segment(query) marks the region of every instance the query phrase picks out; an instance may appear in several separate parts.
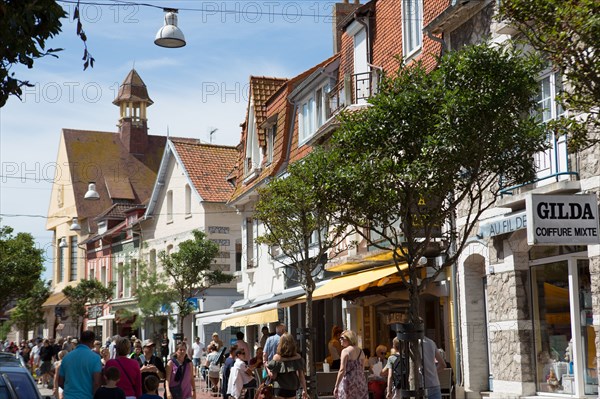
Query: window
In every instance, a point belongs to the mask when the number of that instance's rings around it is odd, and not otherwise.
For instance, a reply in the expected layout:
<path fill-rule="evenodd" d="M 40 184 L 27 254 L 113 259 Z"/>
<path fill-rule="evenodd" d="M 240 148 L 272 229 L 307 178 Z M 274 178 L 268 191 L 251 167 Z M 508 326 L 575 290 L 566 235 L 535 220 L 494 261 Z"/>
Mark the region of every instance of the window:
<path fill-rule="evenodd" d="M 271 164 L 273 161 L 275 140 L 277 128 L 277 123 L 272 124 L 274 125 L 268 127 L 267 130 L 267 146 L 266 150 L 267 164 Z"/>
<path fill-rule="evenodd" d="M 248 116 L 247 134 L 246 143 L 246 155 L 244 167 L 245 174 L 250 174 L 260 167 L 261 162 L 257 132 L 254 111 L 254 102 L 252 98 L 250 101 L 250 108 Z"/>
<path fill-rule="evenodd" d="M 247 218 L 245 223 L 246 235 L 246 258 L 247 262 L 246 267 L 251 268 L 257 266 L 253 263 L 255 262 L 254 255 L 254 220 L 251 218 Z"/>
<path fill-rule="evenodd" d="M 131 296 L 133 296 L 136 294 L 137 286 L 138 269 L 137 264 L 137 260 L 132 258 L 131 263 L 130 277 L 131 281 Z"/>
<path fill-rule="evenodd" d="M 300 104 L 299 123 L 299 141 L 300 145 L 310 138 L 324 123 L 326 119 L 326 106 L 328 99 L 329 85 L 327 84 L 318 88 Z"/>
<path fill-rule="evenodd" d="M 235 271 L 239 273 L 242 269 L 242 246 L 241 239 L 236 239 L 235 248 L 236 253 L 235 262 Z"/>
<path fill-rule="evenodd" d="M 402 5 L 403 50 L 405 58 L 411 57 L 414 54 L 422 47 L 422 29 L 423 23 L 422 0 L 403 0 Z"/>
<path fill-rule="evenodd" d="M 60 239 L 57 246 L 57 257 L 58 255 L 57 264 L 57 281 L 60 282 L 65 281 L 64 272 L 65 274 L 65 263 L 64 265 L 65 259 L 64 261 L 65 255 L 65 248 L 60 247 Z"/>
<path fill-rule="evenodd" d="M 149 251 L 149 261 L 150 269 L 151 273 L 155 274 L 156 272 L 157 260 L 157 256 L 155 248 Z"/>
<path fill-rule="evenodd" d="M 123 276 L 123 262 L 119 262 L 118 264 L 117 271 L 117 288 L 118 298 L 123 298 L 124 294 L 125 286 Z"/>
<path fill-rule="evenodd" d="M 107 269 L 106 265 L 103 264 L 101 267 L 101 282 L 104 287 L 108 286 L 107 285 Z"/>
<path fill-rule="evenodd" d="M 186 183 L 185 190 L 185 213 L 186 217 L 192 216 L 191 215 L 191 187 L 187 184 Z"/>
<path fill-rule="evenodd" d="M 535 155 L 535 162 L 538 179 L 554 176 L 561 172 L 568 172 L 567 151 L 567 138 L 564 136 L 557 137 L 551 132 L 548 137 L 549 145 L 548 149 Z M 556 72 L 551 72 L 542 76 L 539 82 L 539 91 L 536 100 L 539 110 L 536 114 L 544 123 L 560 117 L 564 114 L 564 110 L 556 99 L 562 90 L 562 76 Z M 547 178 L 546 182 L 550 183 L 553 181 Z M 566 175 L 561 178 L 569 178 Z"/>
<path fill-rule="evenodd" d="M 78 245 L 77 247 L 78 241 L 77 236 L 72 236 L 70 239 L 70 270 L 69 281 L 76 281 L 78 277 Z"/>
<path fill-rule="evenodd" d="M 167 223 L 169 223 L 173 221 L 173 193 L 170 189 L 167 193 Z"/>

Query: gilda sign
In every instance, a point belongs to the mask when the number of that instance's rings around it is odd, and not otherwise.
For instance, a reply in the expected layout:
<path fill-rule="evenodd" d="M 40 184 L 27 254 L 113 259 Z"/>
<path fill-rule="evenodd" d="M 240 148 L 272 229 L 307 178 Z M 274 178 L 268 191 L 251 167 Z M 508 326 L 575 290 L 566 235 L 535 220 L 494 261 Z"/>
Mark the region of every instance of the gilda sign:
<path fill-rule="evenodd" d="M 527 232 L 528 244 L 561 245 L 583 245 L 600 243 L 597 197 L 593 194 L 569 195 L 554 195 L 532 194 L 526 198 L 527 217 L 528 221 Z"/>

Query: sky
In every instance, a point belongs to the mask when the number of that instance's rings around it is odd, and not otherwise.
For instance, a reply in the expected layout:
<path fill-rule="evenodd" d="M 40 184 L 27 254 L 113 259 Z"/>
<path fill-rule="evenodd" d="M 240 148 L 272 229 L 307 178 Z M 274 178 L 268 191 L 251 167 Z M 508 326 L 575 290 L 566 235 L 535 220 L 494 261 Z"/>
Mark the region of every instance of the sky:
<path fill-rule="evenodd" d="M 0 225 L 10 225 L 17 232 L 31 232 L 38 247 L 44 249 L 46 271 L 42 277 L 50 279 L 52 259 L 52 236 L 45 228 L 53 177 L 61 172 L 56 164 L 60 132 L 64 128 L 115 132 L 118 119 L 118 108 L 112 104 L 120 84 L 131 69 L 135 68 L 143 80 L 154 103 L 148 110 L 149 134 L 197 138 L 205 142 L 234 146 L 238 144 L 248 100 L 248 82 L 251 75 L 291 78 L 332 55 L 332 24 L 330 16 L 333 2 L 320 0 L 274 1 L 227 0 L 199 1 L 145 0 L 139 3 L 109 0 L 99 0 L 92 2 L 82 1 L 80 7 L 81 22 L 88 39 L 88 50 L 95 59 L 94 67 L 83 70 L 83 43 L 76 34 L 76 23 L 71 20 L 76 2 L 58 1 L 71 17 L 63 20 L 62 33 L 48 42 L 46 47 L 63 49 L 56 58 L 46 57 L 35 61 L 33 69 L 13 68 L 18 78 L 29 81 L 35 86 L 25 89 L 21 100 L 12 96 L 0 112 Z M 154 44 L 154 37 L 164 21 L 163 8 L 178 8 L 179 25 L 188 44 L 178 49 L 161 48 Z M 211 139 L 209 132 L 217 128 Z"/>

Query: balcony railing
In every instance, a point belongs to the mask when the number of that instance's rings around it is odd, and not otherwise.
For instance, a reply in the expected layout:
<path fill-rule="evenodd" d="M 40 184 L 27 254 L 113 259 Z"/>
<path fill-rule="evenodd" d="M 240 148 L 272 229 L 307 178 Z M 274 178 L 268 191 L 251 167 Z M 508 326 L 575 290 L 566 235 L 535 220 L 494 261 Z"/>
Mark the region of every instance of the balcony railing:
<path fill-rule="evenodd" d="M 534 184 L 538 186 L 542 186 L 550 183 L 569 179 L 569 176 L 574 176 L 577 180 L 579 176 L 578 172 L 571 170 L 568 155 L 567 140 L 567 136 L 555 137 L 550 138 L 550 148 L 543 152 L 538 153 L 535 157 L 536 171 L 536 177 L 533 181 L 522 184 L 509 187 L 503 187 L 500 191 L 500 196 L 509 195 L 513 195 L 513 191 L 522 187 Z M 500 185 L 502 187 L 503 183 L 501 178 Z"/>
<path fill-rule="evenodd" d="M 381 73 L 378 69 L 367 72 L 347 75 L 334 86 L 328 94 L 328 99 L 327 103 L 328 107 L 327 118 L 338 112 L 345 107 L 352 104 L 364 104 L 373 95 L 377 94 L 381 77 Z"/>

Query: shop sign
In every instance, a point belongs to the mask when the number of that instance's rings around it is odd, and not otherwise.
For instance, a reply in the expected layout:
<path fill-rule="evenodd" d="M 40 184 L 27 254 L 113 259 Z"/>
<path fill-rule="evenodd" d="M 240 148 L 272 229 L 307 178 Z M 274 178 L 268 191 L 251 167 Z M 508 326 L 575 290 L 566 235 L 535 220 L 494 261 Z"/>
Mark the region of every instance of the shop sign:
<path fill-rule="evenodd" d="M 529 222 L 527 229 L 528 245 L 540 244 L 551 245 L 583 245 L 600 243 L 598 211 L 598 206 L 595 194 L 567 195 L 554 195 L 532 194 L 526 198 L 527 208 L 527 218 Z"/>
<path fill-rule="evenodd" d="M 513 232 L 527 227 L 527 218 L 526 211 L 520 211 L 520 212 L 501 216 L 503 217 L 480 223 L 478 237 L 483 238 L 492 237 Z"/>

